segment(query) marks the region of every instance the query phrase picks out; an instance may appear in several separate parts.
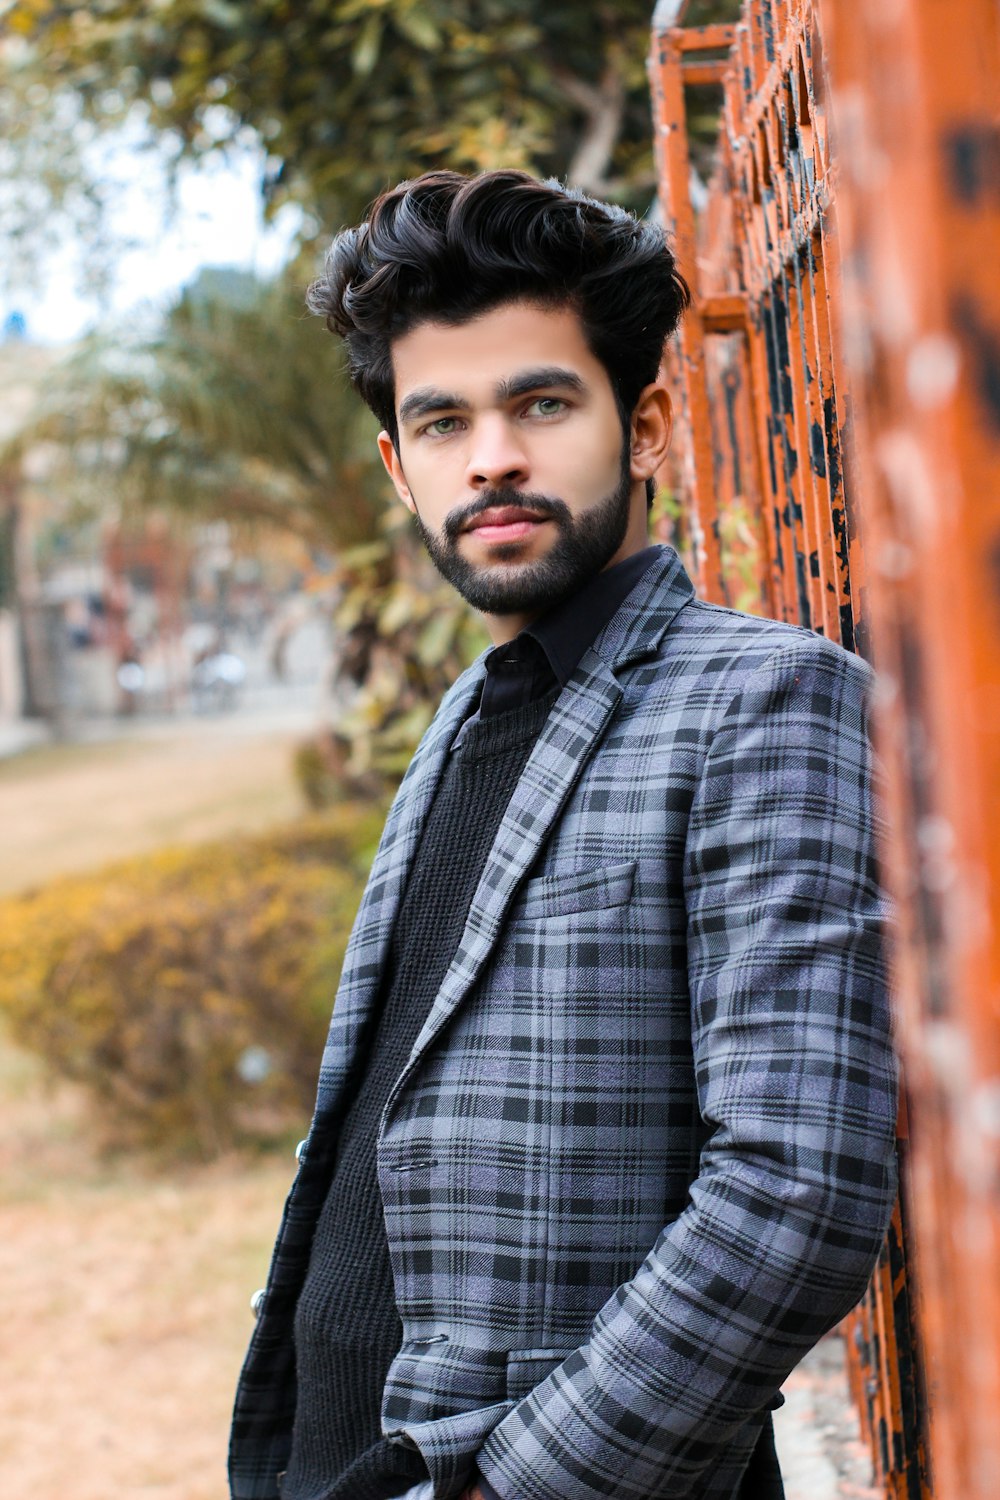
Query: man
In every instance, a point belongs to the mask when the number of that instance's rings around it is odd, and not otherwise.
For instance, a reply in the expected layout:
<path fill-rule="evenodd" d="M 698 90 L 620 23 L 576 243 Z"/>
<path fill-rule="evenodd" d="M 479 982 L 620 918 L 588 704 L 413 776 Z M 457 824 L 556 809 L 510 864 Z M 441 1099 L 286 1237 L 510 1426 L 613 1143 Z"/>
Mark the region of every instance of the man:
<path fill-rule="evenodd" d="M 865 665 L 810 632 L 701 603 L 672 549 L 647 545 L 647 497 L 670 440 L 670 401 L 658 374 L 664 344 L 688 298 L 660 231 L 613 208 L 513 171 L 470 177 L 433 173 L 383 195 L 364 225 L 339 235 L 310 303 L 347 342 L 353 380 L 382 423 L 380 455 L 439 569 L 485 617 L 495 646 L 450 689 L 414 757 L 391 811 L 351 938 L 321 1071 L 317 1108 L 287 1208 L 236 1403 L 230 1469 L 235 1500 L 355 1500 L 471 1494 L 510 1500 L 772 1500 L 781 1494 L 769 1417 L 788 1371 L 864 1292 L 893 1201 L 894 1078 L 881 947 L 883 906 L 874 869 Z"/>

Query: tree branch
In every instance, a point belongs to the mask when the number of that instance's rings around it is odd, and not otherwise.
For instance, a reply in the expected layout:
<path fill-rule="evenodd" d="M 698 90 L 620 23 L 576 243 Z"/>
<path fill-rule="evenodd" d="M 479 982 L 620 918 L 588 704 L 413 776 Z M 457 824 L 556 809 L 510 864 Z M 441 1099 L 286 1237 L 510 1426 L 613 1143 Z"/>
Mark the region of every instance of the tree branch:
<path fill-rule="evenodd" d="M 583 134 L 567 170 L 567 180 L 569 184 L 595 196 L 606 196 L 610 188 L 609 169 L 622 126 L 626 96 L 624 80 L 614 63 L 610 62 L 605 69 L 599 85 L 595 86 L 573 74 L 557 69 L 556 80 L 567 96 L 584 114 L 586 121 Z"/>

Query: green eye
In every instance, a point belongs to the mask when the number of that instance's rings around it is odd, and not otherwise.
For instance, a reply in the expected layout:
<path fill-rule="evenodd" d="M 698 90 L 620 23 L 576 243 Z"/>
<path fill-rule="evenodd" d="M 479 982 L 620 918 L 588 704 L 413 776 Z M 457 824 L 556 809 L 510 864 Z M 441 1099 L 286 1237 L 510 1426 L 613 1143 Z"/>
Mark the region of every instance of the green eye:
<path fill-rule="evenodd" d="M 565 402 L 559 398 L 549 397 L 541 397 L 531 404 L 536 409 L 538 414 L 542 416 L 556 415 L 564 408 Z"/>
<path fill-rule="evenodd" d="M 444 417 L 436 420 L 430 424 L 430 430 L 441 436 L 449 435 L 455 430 L 455 426 L 457 419 L 453 417 Z"/>

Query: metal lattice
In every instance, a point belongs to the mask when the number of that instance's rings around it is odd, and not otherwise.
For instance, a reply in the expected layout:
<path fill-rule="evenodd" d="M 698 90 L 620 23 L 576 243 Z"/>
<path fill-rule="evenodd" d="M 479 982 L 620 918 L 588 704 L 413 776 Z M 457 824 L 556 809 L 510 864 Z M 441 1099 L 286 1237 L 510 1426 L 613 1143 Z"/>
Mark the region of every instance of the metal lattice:
<path fill-rule="evenodd" d="M 869 657 L 879 655 L 870 594 L 881 595 L 882 572 L 872 575 L 872 558 L 879 555 L 852 405 L 859 377 L 848 356 L 850 303 L 844 298 L 840 209 L 844 195 L 839 146 L 833 147 L 828 26 L 848 25 L 845 0 L 756 0 L 735 26 L 683 27 L 684 0 L 663 0 L 655 13 L 650 71 L 663 212 L 694 302 L 670 357 L 678 410 L 674 482 L 678 503 L 673 525 L 705 597 L 796 622 Z M 910 1500 L 929 1494 L 924 1387 L 908 1265 L 923 1264 L 912 1243 L 908 1172 L 903 1173 L 903 1189 L 869 1293 L 846 1326 L 852 1391 L 871 1450 L 876 1478 L 887 1496 Z M 685 99 L 694 84 L 721 90 L 721 120 L 715 173 L 706 188 L 692 178 Z M 904 1109 L 900 1121 L 900 1157 L 909 1162 Z"/>

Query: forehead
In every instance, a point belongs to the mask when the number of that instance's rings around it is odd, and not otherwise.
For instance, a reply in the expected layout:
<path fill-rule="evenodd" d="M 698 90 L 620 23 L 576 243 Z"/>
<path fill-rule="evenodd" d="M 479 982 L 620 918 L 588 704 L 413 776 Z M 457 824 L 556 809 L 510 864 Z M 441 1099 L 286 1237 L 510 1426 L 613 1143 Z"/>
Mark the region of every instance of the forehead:
<path fill-rule="evenodd" d="M 472 402 L 488 401 L 494 392 L 524 369 L 556 365 L 574 372 L 589 389 L 608 382 L 602 365 L 590 351 L 579 316 L 572 308 L 554 308 L 516 301 L 490 311 L 459 325 L 430 322 L 421 323 L 391 344 L 397 410 L 406 396 L 418 388 L 435 387 L 452 392 Z"/>

